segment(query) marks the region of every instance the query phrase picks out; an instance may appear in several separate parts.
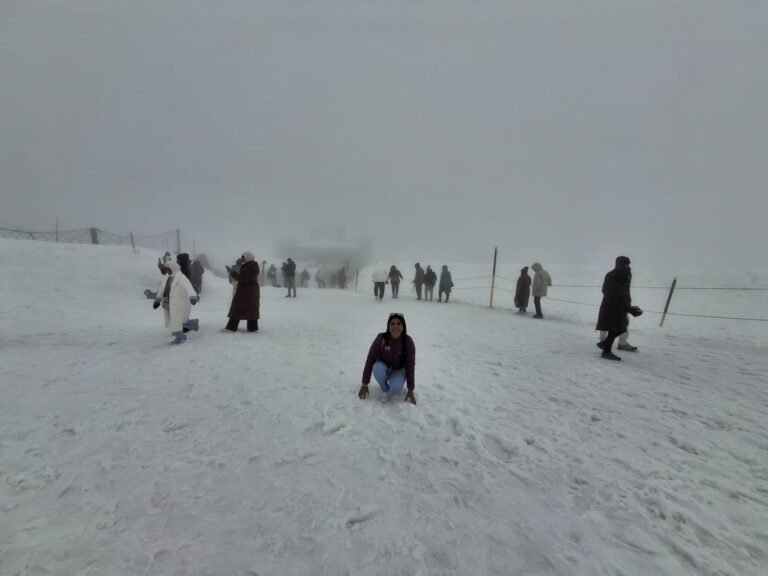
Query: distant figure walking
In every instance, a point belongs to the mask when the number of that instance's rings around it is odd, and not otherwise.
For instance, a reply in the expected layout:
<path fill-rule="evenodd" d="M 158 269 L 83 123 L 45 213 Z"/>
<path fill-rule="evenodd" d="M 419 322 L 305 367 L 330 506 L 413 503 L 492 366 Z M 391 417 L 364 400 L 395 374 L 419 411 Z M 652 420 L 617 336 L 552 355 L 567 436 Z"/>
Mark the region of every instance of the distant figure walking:
<path fill-rule="evenodd" d="M 424 275 L 424 301 L 433 301 L 433 294 L 434 288 L 437 282 L 437 276 L 433 269 L 428 264 L 426 271 Z"/>
<path fill-rule="evenodd" d="M 164 275 L 153 304 L 154 310 L 162 307 L 164 314 L 165 327 L 170 330 L 175 339 L 173 343 L 184 343 L 187 338 L 186 333 L 190 330 L 198 331 L 198 319 L 190 320 L 191 305 L 197 303 L 197 296 L 189 280 L 181 273 L 180 268 L 176 262 L 168 261 L 165 266 L 169 272 Z"/>
<path fill-rule="evenodd" d="M 272 287 L 277 287 L 277 273 L 275 265 L 271 264 L 267 272 L 267 279 L 269 280 Z"/>
<path fill-rule="evenodd" d="M 532 293 L 534 297 L 534 304 L 536 309 L 536 313 L 532 318 L 542 319 L 543 317 L 541 306 L 541 298 L 546 297 L 547 293 L 547 288 L 552 285 L 551 277 L 547 271 L 543 269 L 542 265 L 536 262 L 531 265 L 531 267 L 535 272 L 532 284 Z"/>
<path fill-rule="evenodd" d="M 613 342 L 618 336 L 626 332 L 628 324 L 628 313 L 638 316 L 643 313 L 641 309 L 632 305 L 630 292 L 631 276 L 630 259 L 625 256 L 618 256 L 615 262 L 615 268 L 606 274 L 602 289 L 603 297 L 600 308 L 596 329 L 607 332 L 605 339 L 597 344 L 603 351 L 601 357 L 610 360 L 621 360 L 621 358 L 612 353 Z"/>
<path fill-rule="evenodd" d="M 259 267 L 252 252 L 244 252 L 242 256 L 243 263 L 238 272 L 233 268 L 229 270 L 230 275 L 236 282 L 236 289 L 228 315 L 229 320 L 224 331 L 237 332 L 240 320 L 246 320 L 248 332 L 258 332 L 258 321 L 260 317 L 260 287 L 258 281 Z"/>
<path fill-rule="evenodd" d="M 415 265 L 415 271 L 414 280 L 411 282 L 414 284 L 417 296 L 417 300 L 422 300 L 422 286 L 424 282 L 424 278 L 425 272 L 418 261 Z"/>
<path fill-rule="evenodd" d="M 452 277 L 447 265 L 443 265 L 442 267 L 439 284 L 439 297 L 438 302 L 442 302 L 443 295 L 445 295 L 445 302 L 447 303 L 453 286 Z"/>
<path fill-rule="evenodd" d="M 203 275 L 205 271 L 204 267 L 198 259 L 195 259 L 191 267 L 191 283 L 198 295 L 202 292 Z"/>
<path fill-rule="evenodd" d="M 526 266 L 521 269 L 520 275 L 517 281 L 516 290 L 514 298 L 514 304 L 519 313 L 526 314 L 530 295 L 532 281 L 530 276 L 528 274 L 528 267 Z"/>
<path fill-rule="evenodd" d="M 385 290 L 385 286 L 388 280 L 388 272 L 386 268 L 382 266 L 378 266 L 372 273 L 372 280 L 374 284 L 374 289 L 375 299 L 382 302 Z"/>
<path fill-rule="evenodd" d="M 300 277 L 300 284 L 302 288 L 308 288 L 308 283 L 310 278 L 310 274 L 307 270 L 306 268 L 302 270 Z"/>
<path fill-rule="evenodd" d="M 395 265 L 392 265 L 389 271 L 388 276 L 388 280 L 391 286 L 392 294 L 392 298 L 397 299 L 398 298 L 400 281 L 404 278 Z"/>
<path fill-rule="evenodd" d="M 286 297 L 291 297 L 291 291 L 294 298 L 296 297 L 296 285 L 295 281 L 296 273 L 296 263 L 291 259 L 293 258 L 288 258 L 285 265 L 284 274 L 285 281 L 288 291 Z"/>
<path fill-rule="evenodd" d="M 190 257 L 188 253 L 178 253 L 175 261 L 179 264 L 181 271 L 187 279 L 191 281 L 191 264 Z"/>

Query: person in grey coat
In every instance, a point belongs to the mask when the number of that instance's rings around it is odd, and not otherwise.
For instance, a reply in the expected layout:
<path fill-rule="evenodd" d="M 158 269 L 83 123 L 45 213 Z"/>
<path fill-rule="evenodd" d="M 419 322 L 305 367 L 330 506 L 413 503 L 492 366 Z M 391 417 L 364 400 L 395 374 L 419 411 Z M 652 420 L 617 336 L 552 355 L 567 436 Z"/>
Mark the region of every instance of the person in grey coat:
<path fill-rule="evenodd" d="M 532 294 L 534 298 L 534 304 L 536 309 L 536 313 L 533 317 L 542 320 L 543 316 L 541 309 L 541 298 L 546 297 L 547 293 L 547 288 L 553 284 L 549 273 L 545 270 L 539 262 L 535 262 L 531 266 L 535 273 L 532 284 Z"/>
<path fill-rule="evenodd" d="M 441 271 L 439 282 L 439 295 L 438 302 L 442 302 L 442 297 L 445 293 L 445 302 L 447 303 L 449 299 L 450 293 L 453 286 L 452 277 L 447 265 L 443 265 Z"/>
<path fill-rule="evenodd" d="M 424 278 L 425 272 L 418 261 L 415 265 L 415 271 L 414 280 L 411 282 L 414 284 L 417 296 L 417 300 L 422 300 L 422 286 L 424 282 Z"/>

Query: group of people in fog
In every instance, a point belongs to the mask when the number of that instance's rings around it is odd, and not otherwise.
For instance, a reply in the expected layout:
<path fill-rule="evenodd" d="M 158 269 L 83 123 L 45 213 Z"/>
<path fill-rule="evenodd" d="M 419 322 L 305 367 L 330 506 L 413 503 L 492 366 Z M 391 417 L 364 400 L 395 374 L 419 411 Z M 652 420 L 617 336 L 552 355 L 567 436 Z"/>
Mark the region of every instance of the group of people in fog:
<path fill-rule="evenodd" d="M 405 401 L 415 404 L 415 369 L 416 349 L 413 340 L 407 333 L 405 317 L 400 313 L 391 313 L 388 318 L 386 331 L 377 334 L 369 349 L 358 394 L 360 399 L 368 398 L 371 376 L 378 382 L 383 402 L 401 395 L 405 388 Z M 153 308 L 163 310 L 165 325 L 171 332 L 175 343 L 186 342 L 188 331 L 199 329 L 198 319 L 190 319 L 191 307 L 200 300 L 204 268 L 198 258 L 192 263 L 188 254 L 179 252 L 175 261 L 168 252 L 157 262 L 163 277 L 157 293 L 146 291 L 147 296 L 153 298 Z M 632 304 L 630 289 L 632 276 L 629 257 L 618 256 L 615 261 L 615 267 L 605 275 L 602 287 L 602 298 L 596 328 L 600 333 L 601 358 L 615 361 L 622 360 L 613 351 L 613 343 L 619 339 L 618 350 L 634 352 L 638 349 L 627 342 L 629 315 L 640 316 L 643 310 Z M 246 250 L 227 271 L 233 289 L 227 324 L 221 332 L 236 332 L 241 321 L 245 321 L 247 332 L 258 332 L 260 315 L 260 269 L 253 253 Z M 531 294 L 534 300 L 535 312 L 533 318 L 542 319 L 541 299 L 547 296 L 547 290 L 552 284 L 552 278 L 538 261 L 529 266 L 535 272 L 531 279 L 528 265 L 522 268 L 516 283 L 514 304 L 519 314 L 526 314 Z M 433 301 L 434 286 L 439 286 L 438 302 L 448 302 L 453 286 L 452 274 L 444 264 L 439 278 L 429 265 L 424 270 L 417 261 L 412 282 L 418 300 Z M 372 276 L 376 301 L 383 301 L 386 284 L 390 284 L 393 299 L 399 298 L 399 287 L 405 276 L 393 265 L 388 269 L 380 265 L 374 268 Z M 296 297 L 296 263 L 289 257 L 281 270 L 288 297 Z M 347 284 L 343 268 L 333 275 L 342 288 Z M 273 264 L 266 273 L 274 287 L 276 270 Z M 305 268 L 301 275 L 302 286 L 306 286 L 309 275 Z"/>
<path fill-rule="evenodd" d="M 398 299 L 400 283 L 405 278 L 396 266 L 392 265 L 388 272 L 385 267 L 377 266 L 372 273 L 372 278 L 374 285 L 374 295 L 376 300 L 383 300 L 386 284 L 391 284 L 392 298 Z M 411 282 L 416 293 L 417 300 L 433 301 L 434 288 L 437 283 L 437 276 L 429 265 L 425 271 L 417 261 L 415 265 L 414 278 Z M 442 265 L 439 287 L 438 302 L 443 302 L 443 295 L 447 303 L 453 286 L 452 276 L 446 265 Z"/>
<path fill-rule="evenodd" d="M 538 261 L 530 265 L 534 272 L 534 277 L 532 281 L 528 273 L 528 267 L 526 266 L 521 269 L 521 273 L 517 281 L 514 299 L 514 304 L 520 314 L 526 314 L 530 296 L 532 294 L 534 298 L 535 314 L 532 318 L 543 319 L 543 315 L 541 307 L 541 298 L 546 297 L 548 287 L 552 286 L 552 280 L 549 274 Z"/>

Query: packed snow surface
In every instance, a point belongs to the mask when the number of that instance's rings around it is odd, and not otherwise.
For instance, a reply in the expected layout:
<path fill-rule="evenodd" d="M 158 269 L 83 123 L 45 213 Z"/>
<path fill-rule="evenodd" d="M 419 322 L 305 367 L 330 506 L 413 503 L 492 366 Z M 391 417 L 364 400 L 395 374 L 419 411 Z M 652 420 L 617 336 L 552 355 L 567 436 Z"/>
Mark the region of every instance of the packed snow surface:
<path fill-rule="evenodd" d="M 357 291 L 299 289 L 297 299 L 285 298 L 282 288 L 263 288 L 259 333 L 222 333 L 232 289 L 226 281 L 206 273 L 201 303 L 192 308 L 202 329 L 177 346 L 142 292 L 161 283 L 154 254 L 117 247 L 63 245 L 0 239 L 0 573 L 4 575 L 212 575 L 405 575 L 655 575 L 765 575 L 768 571 L 768 324 L 674 316 L 658 327 L 666 292 L 633 289 L 634 301 L 650 312 L 632 321 L 630 342 L 640 348 L 616 363 L 600 360 L 594 330 L 600 289 L 551 288 L 541 321 L 513 313 L 510 292 L 497 292 L 495 310 L 487 307 L 488 292 L 458 281 L 449 305 L 416 301 L 410 289 L 411 263 L 401 263 L 405 279 L 399 300 L 374 301 L 368 271 L 361 272 Z M 392 311 L 403 312 L 417 349 L 416 407 L 401 401 L 380 402 L 374 383 L 371 398 L 361 402 L 356 396 L 367 348 Z M 704 292 L 674 296 L 678 311 L 754 317 L 766 314 L 766 292 Z M 544 262 L 555 283 L 600 282 L 605 271 L 565 270 Z M 489 267 L 450 264 L 457 281 Z M 636 284 L 649 283 L 641 263 L 633 263 Z M 513 280 L 522 262 L 505 271 Z"/>

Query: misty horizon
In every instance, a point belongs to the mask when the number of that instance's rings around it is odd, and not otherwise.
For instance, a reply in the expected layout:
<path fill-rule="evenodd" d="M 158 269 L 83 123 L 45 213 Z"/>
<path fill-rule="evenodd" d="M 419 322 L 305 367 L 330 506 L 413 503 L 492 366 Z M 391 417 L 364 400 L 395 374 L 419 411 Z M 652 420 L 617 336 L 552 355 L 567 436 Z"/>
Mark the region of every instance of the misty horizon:
<path fill-rule="evenodd" d="M 201 251 L 219 260 L 247 249 L 268 260 L 283 238 L 306 243 L 329 237 L 373 241 L 373 258 L 385 261 L 489 261 L 496 245 L 504 261 L 608 265 L 618 253 L 650 266 L 765 270 L 768 130 L 765 103 L 768 99 L 768 6 L 754 2 L 682 2 L 653 6 L 613 3 L 390 2 L 329 0 L 321 2 L 229 2 L 35 3 L 11 1 L 0 4 L 0 72 L 4 87 L 0 97 L 0 195 L 3 225 L 40 230 L 97 227 L 116 233 L 154 234 L 177 228 Z"/>

